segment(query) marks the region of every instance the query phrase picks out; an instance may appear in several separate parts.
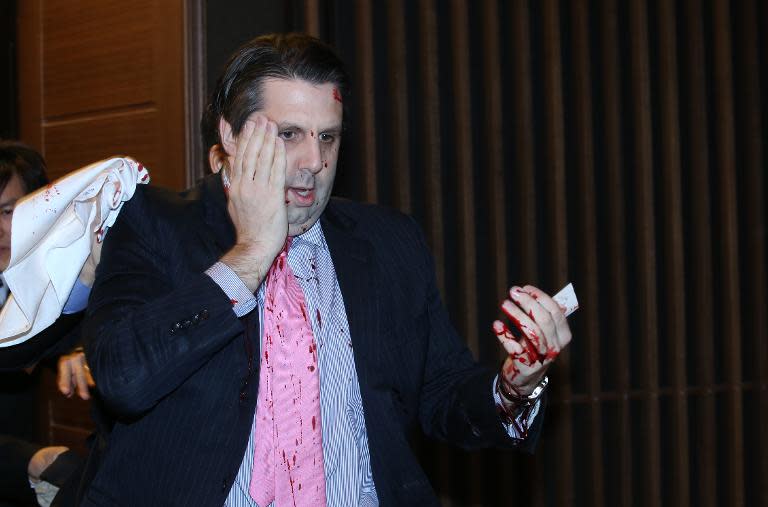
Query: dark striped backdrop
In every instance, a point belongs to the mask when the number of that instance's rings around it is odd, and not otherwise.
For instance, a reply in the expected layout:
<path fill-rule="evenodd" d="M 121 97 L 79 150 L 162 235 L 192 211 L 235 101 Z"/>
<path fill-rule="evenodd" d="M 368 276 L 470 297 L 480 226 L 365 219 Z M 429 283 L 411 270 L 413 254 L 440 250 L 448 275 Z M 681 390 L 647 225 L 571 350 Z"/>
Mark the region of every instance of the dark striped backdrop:
<path fill-rule="evenodd" d="M 436 258 L 441 289 L 456 324 L 480 360 L 496 366 L 502 357 L 489 327 L 508 283 L 530 282 L 553 292 L 573 280 L 583 307 L 572 319 L 575 340 L 552 372 L 551 400 L 542 444 L 534 458 L 495 452 L 469 454 L 417 439 L 423 461 L 445 505 L 716 506 L 768 506 L 768 337 L 766 315 L 766 132 L 768 128 L 768 4 L 759 0 L 611 1 L 294 0 L 283 4 L 284 29 L 307 30 L 336 45 L 354 77 L 349 130 L 345 133 L 337 194 L 397 207 L 414 215 L 424 228 Z"/>

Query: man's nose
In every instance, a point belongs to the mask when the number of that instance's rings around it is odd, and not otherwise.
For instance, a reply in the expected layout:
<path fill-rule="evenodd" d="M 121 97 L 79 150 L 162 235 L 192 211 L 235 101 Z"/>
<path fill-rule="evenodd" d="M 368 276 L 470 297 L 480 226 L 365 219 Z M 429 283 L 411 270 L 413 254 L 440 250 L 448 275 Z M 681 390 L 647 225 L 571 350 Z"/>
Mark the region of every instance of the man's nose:
<path fill-rule="evenodd" d="M 323 167 L 323 163 L 320 142 L 314 135 L 306 139 L 304 143 L 302 143 L 302 151 L 299 166 L 300 169 L 308 170 L 314 174 L 318 173 Z"/>

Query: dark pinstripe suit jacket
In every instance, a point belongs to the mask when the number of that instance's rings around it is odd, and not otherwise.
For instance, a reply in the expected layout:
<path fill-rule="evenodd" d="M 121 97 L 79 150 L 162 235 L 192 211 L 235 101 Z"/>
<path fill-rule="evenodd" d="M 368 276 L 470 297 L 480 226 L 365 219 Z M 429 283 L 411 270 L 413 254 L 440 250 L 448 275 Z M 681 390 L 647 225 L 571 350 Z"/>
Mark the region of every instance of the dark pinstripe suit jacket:
<path fill-rule="evenodd" d="M 108 439 L 98 472 L 86 494 L 84 505 L 183 506 L 222 506 L 242 459 L 255 408 L 258 385 L 258 311 L 238 320 L 225 293 L 204 273 L 235 242 L 219 177 L 213 176 L 182 195 L 141 186 L 108 234 L 84 325 L 87 357 L 103 397 L 119 417 Z M 405 437 L 413 426 L 420 425 L 428 435 L 468 448 L 511 445 L 496 414 L 491 392 L 493 372 L 477 366 L 449 322 L 436 287 L 432 261 L 420 231 L 412 220 L 388 209 L 332 199 L 321 219 L 346 305 L 365 415 L 373 476 L 382 505 L 430 505 L 438 502 Z"/>

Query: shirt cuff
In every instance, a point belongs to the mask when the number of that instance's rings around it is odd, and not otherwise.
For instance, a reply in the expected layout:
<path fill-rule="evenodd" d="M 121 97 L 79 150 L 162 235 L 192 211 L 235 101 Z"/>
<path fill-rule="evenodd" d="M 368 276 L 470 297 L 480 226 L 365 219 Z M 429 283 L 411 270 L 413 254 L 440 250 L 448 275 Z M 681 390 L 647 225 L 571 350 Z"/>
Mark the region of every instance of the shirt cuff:
<path fill-rule="evenodd" d="M 233 307 L 233 310 L 238 317 L 242 317 L 251 311 L 256 307 L 257 301 L 254 295 L 231 268 L 223 262 L 219 261 L 214 264 L 205 272 L 225 293 L 229 297 Z"/>
<path fill-rule="evenodd" d="M 527 407 L 519 407 L 511 411 L 498 394 L 496 386 L 499 379 L 497 374 L 492 385 L 493 395 L 496 406 L 501 416 L 502 424 L 510 437 L 515 440 L 522 441 L 528 437 L 528 430 L 532 425 L 539 412 L 541 404 L 541 399 L 537 399 L 533 404 Z"/>

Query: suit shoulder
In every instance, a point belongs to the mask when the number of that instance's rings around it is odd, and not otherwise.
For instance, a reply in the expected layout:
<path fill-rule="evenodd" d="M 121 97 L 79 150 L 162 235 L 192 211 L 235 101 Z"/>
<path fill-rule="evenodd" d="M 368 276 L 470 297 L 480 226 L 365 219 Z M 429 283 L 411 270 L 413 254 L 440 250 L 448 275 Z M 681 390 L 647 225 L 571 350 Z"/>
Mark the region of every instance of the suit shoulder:
<path fill-rule="evenodd" d="M 125 202 L 115 222 L 106 235 L 124 240 L 134 241 L 138 238 L 146 238 L 161 237 L 172 238 L 181 236 L 197 222 L 197 218 L 202 216 L 198 202 L 193 199 L 187 199 L 185 193 L 179 193 L 169 189 L 151 185 L 138 185 L 132 198 Z"/>
<path fill-rule="evenodd" d="M 161 222 L 174 222 L 180 220 L 188 219 L 191 213 L 198 207 L 199 201 L 189 194 L 193 191 L 189 190 L 180 193 L 166 188 L 150 185 L 138 185 L 132 198 L 125 203 L 120 215 L 125 220 L 138 220 L 150 218 L 154 221 Z"/>

